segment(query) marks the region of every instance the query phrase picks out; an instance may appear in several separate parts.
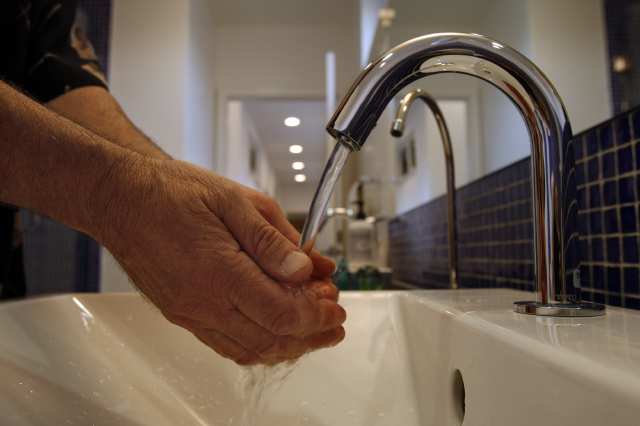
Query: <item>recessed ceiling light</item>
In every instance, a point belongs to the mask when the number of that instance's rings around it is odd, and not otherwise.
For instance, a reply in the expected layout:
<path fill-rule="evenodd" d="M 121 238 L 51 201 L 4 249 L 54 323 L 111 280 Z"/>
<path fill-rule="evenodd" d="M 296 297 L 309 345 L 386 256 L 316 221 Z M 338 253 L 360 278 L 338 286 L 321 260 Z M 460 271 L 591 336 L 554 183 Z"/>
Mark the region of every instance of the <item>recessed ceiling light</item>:
<path fill-rule="evenodd" d="M 284 121 L 285 126 L 290 127 L 296 127 L 300 125 L 300 120 L 298 117 L 290 116 L 292 117 L 287 117 Z"/>
<path fill-rule="evenodd" d="M 302 174 L 297 174 L 294 176 L 294 180 L 297 182 L 301 183 L 306 181 L 306 175 Z"/>
<path fill-rule="evenodd" d="M 292 163 L 292 168 L 295 170 L 303 170 L 305 166 L 304 162 L 298 161 Z"/>
<path fill-rule="evenodd" d="M 300 145 L 291 145 L 289 148 L 289 152 L 294 154 L 298 154 L 303 152 L 303 147 Z"/>

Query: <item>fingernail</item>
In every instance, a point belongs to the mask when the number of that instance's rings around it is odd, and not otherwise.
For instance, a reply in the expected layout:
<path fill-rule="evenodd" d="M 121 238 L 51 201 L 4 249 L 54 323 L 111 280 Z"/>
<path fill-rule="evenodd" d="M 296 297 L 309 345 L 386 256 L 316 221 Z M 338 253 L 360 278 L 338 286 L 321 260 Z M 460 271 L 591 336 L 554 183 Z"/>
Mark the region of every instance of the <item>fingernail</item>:
<path fill-rule="evenodd" d="M 298 251 L 294 251 L 288 254 L 282 263 L 281 266 L 282 273 L 286 276 L 291 276 L 297 272 L 301 269 L 307 266 L 310 261 L 308 257 L 304 254 Z"/>

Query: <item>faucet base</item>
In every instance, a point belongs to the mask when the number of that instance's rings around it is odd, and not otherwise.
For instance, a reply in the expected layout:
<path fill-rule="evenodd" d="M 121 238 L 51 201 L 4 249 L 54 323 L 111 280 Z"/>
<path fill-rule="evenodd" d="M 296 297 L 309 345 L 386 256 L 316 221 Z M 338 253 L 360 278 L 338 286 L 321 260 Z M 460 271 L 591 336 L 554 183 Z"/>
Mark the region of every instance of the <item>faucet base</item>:
<path fill-rule="evenodd" d="M 565 317 L 593 317 L 605 315 L 606 309 L 604 305 L 589 302 L 550 304 L 544 304 L 532 301 L 516 301 L 513 306 L 514 312 L 524 314 L 542 316 Z"/>

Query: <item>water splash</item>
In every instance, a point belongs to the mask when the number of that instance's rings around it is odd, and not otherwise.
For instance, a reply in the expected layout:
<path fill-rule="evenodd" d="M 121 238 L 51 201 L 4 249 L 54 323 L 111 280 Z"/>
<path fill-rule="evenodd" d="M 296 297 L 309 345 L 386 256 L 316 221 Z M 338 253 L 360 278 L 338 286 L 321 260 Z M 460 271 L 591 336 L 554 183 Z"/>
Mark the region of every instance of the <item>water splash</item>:
<path fill-rule="evenodd" d="M 298 364 L 298 360 L 294 360 L 278 364 L 274 366 L 257 365 L 241 369 L 236 385 L 244 403 L 239 425 L 242 426 L 259 426 L 258 420 L 262 417 L 267 403 L 281 387 L 289 376 L 293 373 Z"/>

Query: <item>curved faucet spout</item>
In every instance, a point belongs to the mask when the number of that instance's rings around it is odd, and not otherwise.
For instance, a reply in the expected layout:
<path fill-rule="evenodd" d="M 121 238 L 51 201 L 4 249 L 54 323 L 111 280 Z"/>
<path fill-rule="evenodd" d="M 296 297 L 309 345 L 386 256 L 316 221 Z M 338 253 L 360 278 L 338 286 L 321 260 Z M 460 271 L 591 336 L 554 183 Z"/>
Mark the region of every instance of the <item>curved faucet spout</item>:
<path fill-rule="evenodd" d="M 420 99 L 429 107 L 435 118 L 438 127 L 442 142 L 445 160 L 446 176 L 447 198 L 447 220 L 449 268 L 449 283 L 451 288 L 458 288 L 458 256 L 457 247 L 458 241 L 457 234 L 455 172 L 453 152 L 450 135 L 444 116 L 437 103 L 428 93 L 421 89 L 415 89 L 404 96 L 400 102 L 395 118 L 392 123 L 391 131 L 391 135 L 398 138 L 402 136 L 404 132 L 406 117 L 409 110 L 415 100 Z"/>
<path fill-rule="evenodd" d="M 408 41 L 392 49 L 379 59 L 367 66 L 350 89 L 328 124 L 327 129 L 339 142 L 353 150 L 360 149 L 386 106 L 399 91 L 415 80 L 439 73 L 458 73 L 473 76 L 489 82 L 508 96 L 522 115 L 531 139 L 531 155 L 533 202 L 534 248 L 538 302 L 517 310 L 522 312 L 552 315 L 566 315 L 558 312 L 567 306 L 567 315 L 587 315 L 591 311 L 576 303 L 579 299 L 579 285 L 573 285 L 578 271 L 576 211 L 577 207 L 570 125 L 562 102 L 554 87 L 540 70 L 524 56 L 507 46 L 478 34 L 443 33 L 419 37 Z"/>

